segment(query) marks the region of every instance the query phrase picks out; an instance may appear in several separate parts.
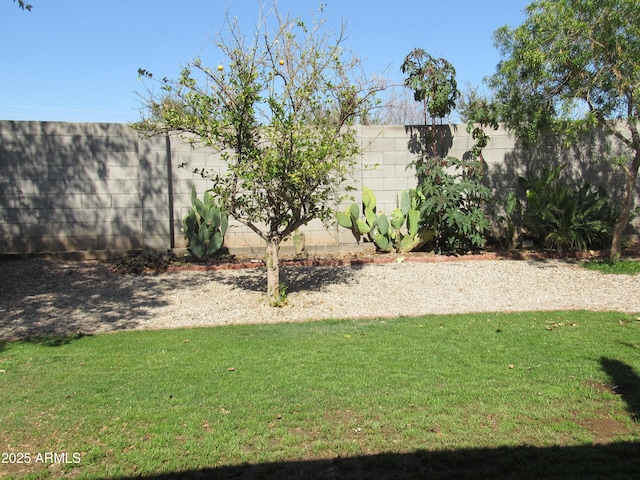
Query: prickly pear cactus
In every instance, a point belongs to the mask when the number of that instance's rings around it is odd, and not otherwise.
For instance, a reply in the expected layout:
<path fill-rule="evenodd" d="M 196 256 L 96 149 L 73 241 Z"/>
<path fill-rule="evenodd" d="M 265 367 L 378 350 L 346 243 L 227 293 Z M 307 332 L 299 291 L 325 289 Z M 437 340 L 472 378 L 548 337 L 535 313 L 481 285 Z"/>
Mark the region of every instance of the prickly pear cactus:
<path fill-rule="evenodd" d="M 410 236 L 414 236 L 418 233 L 420 226 L 420 221 L 421 217 L 420 212 L 414 209 L 409 209 L 407 216 L 407 231 Z"/>
<path fill-rule="evenodd" d="M 356 203 L 352 204 L 343 212 L 336 212 L 336 218 L 339 225 L 345 228 L 351 229 L 354 236 L 359 243 L 362 235 L 367 235 L 369 241 L 373 241 L 373 230 L 375 226 L 376 217 L 375 212 L 376 199 L 372 191 L 364 186 L 363 191 L 363 208 L 365 220 L 360 219 L 360 208 Z"/>
<path fill-rule="evenodd" d="M 397 208 L 392 211 L 390 221 L 391 226 L 396 230 L 400 230 L 404 224 L 405 222 L 405 216 L 402 211 L 398 208 Z"/>
<path fill-rule="evenodd" d="M 400 207 L 394 211 L 394 219 L 391 223 L 395 229 L 394 242 L 396 251 L 403 253 L 419 249 L 434 237 L 435 231 L 423 225 L 422 224 L 422 216 L 420 210 L 420 198 L 415 189 L 402 192 L 400 199 Z"/>
<path fill-rule="evenodd" d="M 395 251 L 403 253 L 418 249 L 427 243 L 434 236 L 435 232 L 421 225 L 420 200 L 417 192 L 413 189 L 404 192 L 400 195 L 398 208 L 394 209 L 388 217 L 383 213 L 376 214 L 376 197 L 370 189 L 364 186 L 362 196 L 364 220 L 360 219 L 360 206 L 354 203 L 343 212 L 337 212 L 336 216 L 339 226 L 351 229 L 358 242 L 365 233 L 370 241 L 374 242 L 378 250 L 384 252 L 390 252 Z"/>
<path fill-rule="evenodd" d="M 388 236 L 389 232 L 389 228 L 390 226 L 389 221 L 385 214 L 381 213 L 377 220 L 377 229 L 380 234 L 386 236 Z"/>
<path fill-rule="evenodd" d="M 403 191 L 401 195 L 400 205 L 400 209 L 402 213 L 402 214 L 406 216 L 411 208 L 411 191 Z"/>
<path fill-rule="evenodd" d="M 205 192 L 202 200 L 197 198 L 195 187 L 192 187 L 192 192 L 191 196 L 192 204 L 190 211 L 183 219 L 183 228 L 184 234 L 189 244 L 189 249 L 197 258 L 203 258 L 214 253 L 222 247 L 224 240 L 224 236 L 228 227 L 228 215 L 217 206 L 209 192 Z"/>
<path fill-rule="evenodd" d="M 393 242 L 388 238 L 390 237 L 380 234 L 382 233 L 377 233 L 374 238 L 375 243 L 377 248 L 383 252 L 392 252 L 394 248 Z"/>
<path fill-rule="evenodd" d="M 292 238 L 294 246 L 296 256 L 299 256 L 303 254 L 305 249 L 305 234 L 300 232 L 299 233 L 299 229 L 296 229 Z"/>
<path fill-rule="evenodd" d="M 375 211 L 376 207 L 376 198 L 372 190 L 367 187 L 363 187 L 362 198 L 365 209 L 370 209 Z"/>

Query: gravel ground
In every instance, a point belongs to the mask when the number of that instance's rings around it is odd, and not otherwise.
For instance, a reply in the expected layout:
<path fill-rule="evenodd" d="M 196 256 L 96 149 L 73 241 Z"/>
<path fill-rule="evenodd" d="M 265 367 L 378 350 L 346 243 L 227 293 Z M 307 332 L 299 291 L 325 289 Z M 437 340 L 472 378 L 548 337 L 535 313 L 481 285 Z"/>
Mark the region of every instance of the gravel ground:
<path fill-rule="evenodd" d="M 548 260 L 473 260 L 438 263 L 411 262 L 334 267 L 283 267 L 281 277 L 289 284 L 288 304 L 280 309 L 267 306 L 265 295 L 266 285 L 264 270 L 260 268 L 236 270 L 191 271 L 133 276 L 112 273 L 110 265 L 96 262 L 54 262 L 40 259 L 26 260 L 0 261 L 0 340 L 47 334 L 91 333 L 122 330 L 149 329 L 268 322 L 285 322 L 332 318 L 389 317 L 408 315 L 478 312 L 576 309 L 640 312 L 640 276 L 606 275 L 585 269 L 570 261 Z"/>

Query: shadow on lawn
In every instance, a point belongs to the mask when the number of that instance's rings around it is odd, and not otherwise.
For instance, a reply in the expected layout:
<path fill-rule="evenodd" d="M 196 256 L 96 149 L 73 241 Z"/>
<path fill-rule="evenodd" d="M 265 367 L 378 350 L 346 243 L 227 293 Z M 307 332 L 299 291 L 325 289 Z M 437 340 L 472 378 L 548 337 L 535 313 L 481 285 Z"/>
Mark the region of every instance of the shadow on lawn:
<path fill-rule="evenodd" d="M 419 451 L 405 454 L 389 453 L 323 460 L 297 461 L 223 467 L 162 474 L 145 477 L 134 477 L 158 480 L 207 478 L 216 479 L 349 479 L 353 480 L 376 479 L 538 479 L 636 479 L 640 468 L 640 443 L 614 443 L 606 445 L 595 445 L 568 447 L 512 447 L 465 449 L 445 451 Z"/>
<path fill-rule="evenodd" d="M 632 367 L 620 361 L 604 357 L 601 357 L 600 362 L 603 369 L 610 378 L 613 391 L 620 395 L 627 405 L 627 409 L 629 413 L 635 420 L 640 421 L 640 378 L 636 373 Z"/>

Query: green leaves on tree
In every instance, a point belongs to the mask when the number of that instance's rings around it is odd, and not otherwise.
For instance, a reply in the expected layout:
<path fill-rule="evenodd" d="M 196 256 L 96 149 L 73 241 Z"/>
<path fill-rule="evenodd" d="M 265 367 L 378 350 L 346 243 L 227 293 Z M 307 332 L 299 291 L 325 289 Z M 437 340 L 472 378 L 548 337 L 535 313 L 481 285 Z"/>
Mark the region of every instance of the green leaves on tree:
<path fill-rule="evenodd" d="M 613 233 L 611 248 L 611 260 L 619 253 L 623 233 L 629 222 L 637 187 L 637 177 L 640 166 L 640 43 L 640 3 L 636 0 L 536 0 L 527 7 L 527 19 L 514 29 L 504 26 L 494 33 L 495 43 L 503 58 L 489 83 L 501 105 L 501 118 L 525 145 L 534 145 L 544 132 L 565 136 L 569 142 L 579 134 L 598 126 L 627 148 L 627 161 L 621 166 L 625 176 L 625 181 L 621 212 Z"/>
<path fill-rule="evenodd" d="M 435 58 L 420 48 L 416 48 L 407 55 L 401 67 L 401 71 L 407 75 L 405 86 L 413 90 L 415 100 L 424 104 L 426 113 L 432 118 L 443 118 L 449 115 L 455 107 L 459 92 L 457 86 L 455 70 L 450 62 L 443 58 Z"/>
<path fill-rule="evenodd" d="M 311 22 L 280 15 L 275 5 L 271 10 L 271 20 L 259 23 L 253 36 L 244 36 L 235 20 L 227 18 L 226 30 L 215 42 L 224 61 L 216 68 L 206 67 L 198 57 L 184 68 L 177 80 L 160 80 L 162 95 L 149 92 L 147 117 L 134 126 L 145 135 L 171 134 L 180 136 L 195 147 L 207 146 L 219 151 L 227 167 L 218 172 L 196 170 L 211 181 L 211 193 L 229 215 L 246 225 L 267 243 L 268 293 L 272 304 L 276 301 L 279 287 L 277 254 L 280 243 L 313 219 L 333 220 L 333 206 L 342 201 L 348 189 L 345 185 L 361 147 L 351 127 L 369 111 L 381 84 L 359 76 L 361 62 L 344 48 L 344 31 L 334 35 L 323 32 L 324 20 L 320 17 Z M 141 68 L 139 76 L 153 81 L 150 73 Z"/>

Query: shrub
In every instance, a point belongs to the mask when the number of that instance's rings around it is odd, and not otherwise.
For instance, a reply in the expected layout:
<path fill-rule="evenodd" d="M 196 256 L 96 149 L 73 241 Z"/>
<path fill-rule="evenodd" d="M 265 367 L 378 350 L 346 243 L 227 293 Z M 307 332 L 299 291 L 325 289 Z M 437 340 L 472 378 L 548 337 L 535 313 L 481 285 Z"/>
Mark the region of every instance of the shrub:
<path fill-rule="evenodd" d="M 539 176 L 528 175 L 518 180 L 526 192 L 526 200 L 522 217 L 523 227 L 529 236 L 546 247 L 562 253 L 568 251 L 585 250 L 589 248 L 605 248 L 610 242 L 617 215 L 609 203 L 609 197 L 605 189 L 586 183 L 577 188 L 560 182 L 559 174 L 566 167 L 562 165 L 552 169 L 544 169 Z"/>
<path fill-rule="evenodd" d="M 514 248 L 519 244 L 522 225 L 522 204 L 514 191 L 510 191 L 503 199 L 503 205 L 505 216 L 499 215 L 495 218 L 503 227 L 503 245 L 509 248 Z"/>
<path fill-rule="evenodd" d="M 433 229 L 435 233 L 432 243 L 437 252 L 449 252 L 466 251 L 483 246 L 489 231 L 490 223 L 483 209 L 490 197 L 490 191 L 482 182 L 482 162 L 476 159 L 465 160 L 449 157 L 445 159 L 431 159 L 421 164 L 416 164 L 417 174 L 420 182 L 416 190 L 421 198 L 420 207 L 423 223 Z"/>

